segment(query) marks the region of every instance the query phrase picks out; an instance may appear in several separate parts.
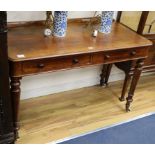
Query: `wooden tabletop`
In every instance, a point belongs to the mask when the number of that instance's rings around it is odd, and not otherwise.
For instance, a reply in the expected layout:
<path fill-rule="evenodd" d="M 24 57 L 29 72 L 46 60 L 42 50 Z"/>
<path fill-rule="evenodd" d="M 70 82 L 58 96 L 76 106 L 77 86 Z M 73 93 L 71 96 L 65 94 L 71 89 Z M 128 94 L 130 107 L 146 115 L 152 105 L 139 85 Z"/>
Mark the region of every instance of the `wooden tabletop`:
<path fill-rule="evenodd" d="M 138 47 L 149 46 L 153 44 L 148 40 L 122 25 L 113 21 L 112 32 L 109 34 L 105 34 L 99 33 L 97 37 L 93 38 L 91 35 L 91 30 L 85 27 L 83 23 L 72 23 L 68 24 L 68 28 L 66 37 L 62 38 L 58 38 L 50 36 L 51 37 L 44 37 L 43 33 L 44 27 L 40 25 L 32 26 L 25 26 L 9 29 L 8 36 L 8 42 L 9 60 L 14 61 L 19 61 L 35 59 L 53 57 L 78 54 L 95 52 L 122 49 L 133 48 Z M 24 56 L 25 56 L 20 58 L 17 56 Z"/>

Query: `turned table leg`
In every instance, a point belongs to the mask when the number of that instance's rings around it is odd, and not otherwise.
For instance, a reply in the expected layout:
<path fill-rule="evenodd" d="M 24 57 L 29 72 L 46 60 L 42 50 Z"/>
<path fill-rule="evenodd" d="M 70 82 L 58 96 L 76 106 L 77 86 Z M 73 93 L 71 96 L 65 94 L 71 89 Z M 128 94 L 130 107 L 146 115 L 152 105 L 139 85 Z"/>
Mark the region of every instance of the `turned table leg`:
<path fill-rule="evenodd" d="M 130 105 L 133 100 L 133 96 L 138 82 L 141 74 L 143 65 L 144 63 L 144 59 L 139 59 L 136 64 L 134 72 L 131 83 L 130 88 L 128 95 L 129 96 L 125 99 L 127 100 L 126 105 L 126 110 L 127 112 L 130 111 Z"/>
<path fill-rule="evenodd" d="M 20 137 L 18 135 L 19 125 L 19 119 L 18 121 L 19 116 L 18 118 L 19 112 L 20 96 L 20 91 L 21 93 L 20 88 L 20 83 L 21 77 L 11 77 L 11 84 L 10 82 L 11 86 L 11 96 L 13 109 L 13 113 L 14 127 L 15 137 L 16 139 Z"/>
<path fill-rule="evenodd" d="M 107 86 L 110 74 L 112 66 L 112 64 L 104 64 L 102 70 L 102 72 L 100 76 L 101 78 L 100 82 L 100 86 Z"/>
<path fill-rule="evenodd" d="M 100 86 L 105 86 L 105 79 L 106 73 L 107 65 L 104 64 L 102 70 L 102 71 L 100 75 L 100 79 L 101 77 L 100 82 Z"/>
<path fill-rule="evenodd" d="M 108 64 L 106 74 L 105 80 L 105 84 L 108 85 L 108 82 L 111 71 L 112 67 L 112 64 Z"/>
<path fill-rule="evenodd" d="M 121 96 L 119 99 L 121 101 L 125 101 L 125 95 L 129 84 L 132 76 L 132 72 L 130 70 L 130 72 L 125 74 L 125 78 L 122 91 Z"/>

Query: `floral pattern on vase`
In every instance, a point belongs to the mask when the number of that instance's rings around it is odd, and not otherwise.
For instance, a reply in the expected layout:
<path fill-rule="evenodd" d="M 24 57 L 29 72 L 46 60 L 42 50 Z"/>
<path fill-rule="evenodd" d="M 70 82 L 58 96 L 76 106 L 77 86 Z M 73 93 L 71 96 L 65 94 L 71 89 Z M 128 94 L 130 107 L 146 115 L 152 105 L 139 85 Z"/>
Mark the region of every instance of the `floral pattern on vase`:
<path fill-rule="evenodd" d="M 110 33 L 111 32 L 111 28 L 113 19 L 114 11 L 102 11 L 101 20 L 100 29 L 99 27 L 99 32 L 104 33 Z"/>
<path fill-rule="evenodd" d="M 57 37 L 64 37 L 66 35 L 67 25 L 67 19 L 68 11 L 55 11 L 54 14 L 54 20 L 53 31 L 53 35 Z"/>

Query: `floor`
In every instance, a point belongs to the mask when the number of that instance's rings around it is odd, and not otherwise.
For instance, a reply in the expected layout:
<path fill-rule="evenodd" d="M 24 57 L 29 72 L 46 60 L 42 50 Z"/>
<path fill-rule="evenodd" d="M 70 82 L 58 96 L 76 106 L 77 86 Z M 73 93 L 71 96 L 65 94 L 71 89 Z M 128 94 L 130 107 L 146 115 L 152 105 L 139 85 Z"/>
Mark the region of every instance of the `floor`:
<path fill-rule="evenodd" d="M 98 86 L 94 86 L 60 93 L 21 101 L 20 114 L 21 127 L 19 133 L 20 139 L 18 139 L 17 143 L 48 143 L 56 140 L 75 135 L 80 134 L 102 127 L 116 123 L 133 118 L 142 114 L 155 111 L 155 74 L 147 76 L 141 77 L 140 81 L 138 86 L 134 97 L 134 101 L 132 107 L 131 106 L 132 111 L 128 113 L 125 112 L 125 102 L 121 102 L 118 100 L 121 90 L 123 81 L 114 82 L 109 84 L 108 88 L 103 88 Z"/>

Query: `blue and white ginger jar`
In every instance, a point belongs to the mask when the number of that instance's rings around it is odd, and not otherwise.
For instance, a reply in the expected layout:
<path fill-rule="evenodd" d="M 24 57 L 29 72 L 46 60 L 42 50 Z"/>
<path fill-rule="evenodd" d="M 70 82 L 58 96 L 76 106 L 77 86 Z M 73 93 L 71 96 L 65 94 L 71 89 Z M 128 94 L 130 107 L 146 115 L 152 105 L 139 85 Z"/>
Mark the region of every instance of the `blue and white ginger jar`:
<path fill-rule="evenodd" d="M 99 32 L 104 33 L 110 33 L 111 32 L 111 28 L 113 19 L 114 11 L 102 11 L 101 18 L 101 22 L 99 30 Z"/>
<path fill-rule="evenodd" d="M 64 37 L 66 35 L 67 27 L 67 19 L 68 11 L 55 11 L 54 14 L 54 20 L 53 31 L 53 35 L 57 37 Z"/>

